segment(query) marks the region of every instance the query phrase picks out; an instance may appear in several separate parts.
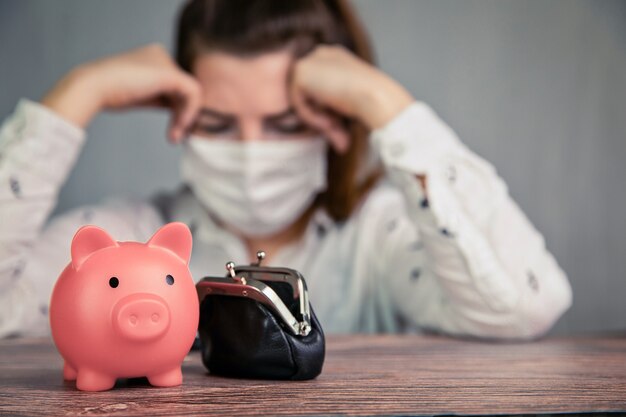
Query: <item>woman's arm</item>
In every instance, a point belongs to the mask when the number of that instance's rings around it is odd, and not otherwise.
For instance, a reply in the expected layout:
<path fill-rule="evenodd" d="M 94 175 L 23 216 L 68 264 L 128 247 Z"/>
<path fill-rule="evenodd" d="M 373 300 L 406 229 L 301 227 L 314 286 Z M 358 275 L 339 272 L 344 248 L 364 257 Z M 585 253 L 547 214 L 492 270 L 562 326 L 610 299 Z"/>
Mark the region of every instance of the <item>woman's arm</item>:
<path fill-rule="evenodd" d="M 467 149 L 426 104 L 414 101 L 402 87 L 383 73 L 363 62 L 342 47 L 327 46 L 319 48 L 296 65 L 292 90 L 295 105 L 304 119 L 326 133 L 338 152 L 346 150 L 348 139 L 328 113 L 316 109 L 328 109 L 358 119 L 373 130 L 372 141 L 395 187 L 400 190 L 405 203 L 380 209 L 374 214 L 382 218 L 370 220 L 380 224 L 377 242 L 372 245 L 374 267 L 395 307 L 406 319 L 420 326 L 450 333 L 486 337 L 527 338 L 542 335 L 571 304 L 571 289 L 564 274 L 546 248 L 543 239 L 509 196 L 505 185 L 491 165 Z M 392 223 L 390 216 L 410 224 L 395 225 L 393 234 L 382 224 Z M 405 269 L 412 269 L 416 279 L 408 278 Z M 312 99 L 318 106 L 308 104 Z"/>
<path fill-rule="evenodd" d="M 41 104 L 26 100 L 20 101 L 15 112 L 5 122 L 0 129 L 0 337 L 17 332 L 27 332 L 29 324 L 48 303 L 50 283 L 59 273 L 58 262 L 65 262 L 65 252 L 58 252 L 61 241 L 72 239 L 67 230 L 73 231 L 82 224 L 91 222 L 90 218 L 72 217 L 61 222 L 67 226 L 60 229 L 57 225 L 42 234 L 42 229 L 55 205 L 58 193 L 74 165 L 85 140 L 84 129 L 98 112 L 107 109 L 120 109 L 149 105 L 162 105 L 170 108 L 173 114 L 169 137 L 174 141 L 178 141 L 191 122 L 199 106 L 200 88 L 190 76 L 178 69 L 165 50 L 157 44 L 82 65 L 71 71 L 44 97 Z M 133 222 L 128 222 L 127 227 L 134 228 Z M 112 227 L 119 223 L 113 220 Z"/>
<path fill-rule="evenodd" d="M 41 104 L 24 99 L 20 101 L 15 111 L 4 123 L 0 129 L 0 339 L 11 335 L 44 334 L 48 332 L 47 309 L 52 288 L 57 277 L 69 259 L 69 246 L 73 235 L 79 227 L 85 224 L 95 224 L 103 227 L 119 240 L 146 240 L 162 223 L 160 216 L 149 205 L 138 202 L 128 202 L 96 207 L 84 207 L 61 215 L 45 226 L 49 214 L 55 207 L 59 191 L 73 167 L 85 141 L 85 132 Z"/>
<path fill-rule="evenodd" d="M 404 274 L 390 277 L 388 283 L 391 297 L 402 314 L 420 326 L 455 334 L 503 338 L 532 338 L 544 334 L 571 304 L 571 288 L 565 275 L 545 246 L 544 240 L 509 195 L 506 186 L 491 165 L 465 147 L 448 126 L 443 123 L 427 105 L 416 102 L 383 128 L 373 132 L 372 139 L 394 184 L 401 190 L 405 203 L 406 218 L 416 227 L 425 259 L 418 280 L 410 279 Z M 406 233 L 399 232 L 386 236 L 388 243 L 379 245 L 384 251 L 378 258 L 378 271 L 389 271 L 392 265 L 400 269 L 412 264 L 411 252 L 407 245 L 399 246 L 395 240 L 400 242 Z"/>
<path fill-rule="evenodd" d="M 26 100 L 21 100 L 13 115 L 8 118 L 0 129 L 0 299 L 0 337 L 15 332 L 37 312 L 32 285 L 22 278 L 27 261 L 27 253 L 35 245 L 44 224 L 55 205 L 58 192 L 74 165 L 85 139 L 84 131 L 59 117 L 42 105 Z"/>

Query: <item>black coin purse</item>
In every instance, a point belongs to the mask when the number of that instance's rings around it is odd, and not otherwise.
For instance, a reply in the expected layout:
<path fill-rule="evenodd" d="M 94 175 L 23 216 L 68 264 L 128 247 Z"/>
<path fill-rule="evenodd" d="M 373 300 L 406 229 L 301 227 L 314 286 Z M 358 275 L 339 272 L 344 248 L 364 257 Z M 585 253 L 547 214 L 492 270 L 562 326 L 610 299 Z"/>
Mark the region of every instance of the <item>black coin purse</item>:
<path fill-rule="evenodd" d="M 196 284 L 200 305 L 199 337 L 203 364 L 213 374 L 232 377 L 291 380 L 305 380 L 314 378 L 321 373 L 325 354 L 325 341 L 322 329 L 309 303 L 305 279 L 295 269 L 260 266 L 265 254 L 261 251 L 257 254 L 258 262 L 248 266 L 235 266 L 231 261 L 225 265 L 229 273 L 224 277 L 205 277 Z"/>

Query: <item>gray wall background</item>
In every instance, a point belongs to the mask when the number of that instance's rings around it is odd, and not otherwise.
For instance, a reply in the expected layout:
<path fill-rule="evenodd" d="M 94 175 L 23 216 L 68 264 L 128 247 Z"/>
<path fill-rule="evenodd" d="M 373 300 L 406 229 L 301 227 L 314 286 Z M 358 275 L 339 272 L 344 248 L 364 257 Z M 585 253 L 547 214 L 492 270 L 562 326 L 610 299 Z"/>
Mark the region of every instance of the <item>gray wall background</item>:
<path fill-rule="evenodd" d="M 626 78 L 626 1 L 608 0 L 421 0 L 359 0 L 355 3 L 371 34 L 381 67 L 409 88 L 415 97 L 430 103 L 472 149 L 493 163 L 509 186 L 512 195 L 546 238 L 547 244 L 569 276 L 575 291 L 574 305 L 553 331 L 562 334 L 626 328 Z M 20 96 L 39 99 L 59 77 L 78 63 L 155 41 L 171 46 L 173 19 L 181 1 L 163 0 L 103 1 L 65 0 L 0 0 L 0 118 L 10 114 Z M 146 196 L 158 189 L 174 187 L 178 181 L 178 150 L 165 142 L 166 114 L 137 110 L 126 114 L 103 114 L 88 128 L 89 140 L 67 184 L 61 191 L 57 213 L 79 205 L 98 202 L 113 193 Z"/>

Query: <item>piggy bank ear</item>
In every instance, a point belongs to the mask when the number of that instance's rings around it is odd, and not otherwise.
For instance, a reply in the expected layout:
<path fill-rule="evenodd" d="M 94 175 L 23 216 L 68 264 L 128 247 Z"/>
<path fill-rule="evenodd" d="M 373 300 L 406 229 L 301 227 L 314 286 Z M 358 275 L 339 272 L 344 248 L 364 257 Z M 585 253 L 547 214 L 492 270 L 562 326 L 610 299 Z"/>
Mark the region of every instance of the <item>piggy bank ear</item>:
<path fill-rule="evenodd" d="M 76 270 L 96 251 L 109 247 L 117 247 L 118 243 L 105 231 L 97 226 L 89 225 L 82 227 L 77 231 L 72 240 L 71 249 L 72 265 Z"/>
<path fill-rule="evenodd" d="M 192 236 L 190 230 L 184 223 L 178 222 L 173 222 L 165 225 L 156 232 L 147 243 L 149 246 L 156 247 L 160 247 L 171 251 L 188 265 L 190 259 L 192 248 Z"/>

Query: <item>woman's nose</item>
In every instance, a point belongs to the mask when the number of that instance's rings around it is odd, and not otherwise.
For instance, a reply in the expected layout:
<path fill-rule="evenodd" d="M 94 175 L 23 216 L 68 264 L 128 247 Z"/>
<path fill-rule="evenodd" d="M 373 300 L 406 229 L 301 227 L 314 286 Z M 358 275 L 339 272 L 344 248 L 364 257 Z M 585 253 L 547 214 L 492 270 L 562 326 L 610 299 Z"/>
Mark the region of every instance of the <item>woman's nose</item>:
<path fill-rule="evenodd" d="M 241 121 L 239 124 L 239 140 L 244 141 L 249 141 L 258 140 L 262 137 L 263 131 L 263 125 L 260 121 L 254 120 L 248 121 Z"/>

